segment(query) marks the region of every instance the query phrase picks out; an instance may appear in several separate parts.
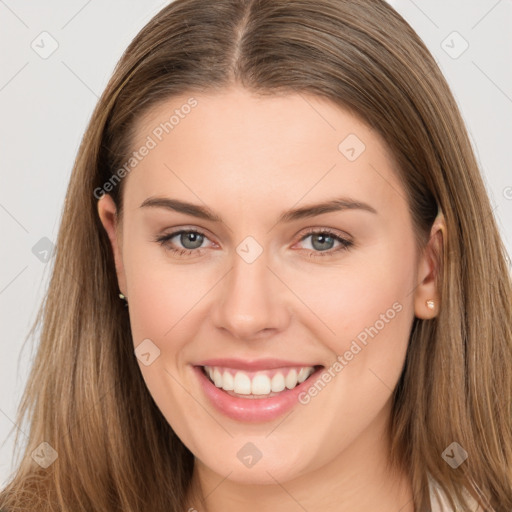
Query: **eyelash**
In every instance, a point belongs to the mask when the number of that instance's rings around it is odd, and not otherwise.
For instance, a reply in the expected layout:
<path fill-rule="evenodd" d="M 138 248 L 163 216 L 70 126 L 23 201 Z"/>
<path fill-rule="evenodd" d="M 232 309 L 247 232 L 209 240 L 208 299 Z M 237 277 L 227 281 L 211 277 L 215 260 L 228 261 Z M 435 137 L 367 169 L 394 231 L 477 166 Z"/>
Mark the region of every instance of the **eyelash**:
<path fill-rule="evenodd" d="M 353 242 L 341 237 L 334 232 L 328 229 L 324 229 L 318 230 L 312 229 L 304 234 L 300 240 L 300 242 L 312 235 L 328 235 L 340 243 L 340 246 L 336 249 L 332 249 L 324 251 L 310 251 L 310 257 L 321 257 L 330 256 L 340 251 L 345 251 L 351 248 L 354 244 Z M 168 241 L 178 235 L 186 233 L 194 233 L 208 238 L 203 232 L 193 229 L 174 231 L 169 234 L 156 237 L 155 241 L 165 248 L 174 255 L 183 256 L 191 255 L 192 253 L 201 254 L 204 248 L 190 249 L 184 249 L 168 247 Z"/>

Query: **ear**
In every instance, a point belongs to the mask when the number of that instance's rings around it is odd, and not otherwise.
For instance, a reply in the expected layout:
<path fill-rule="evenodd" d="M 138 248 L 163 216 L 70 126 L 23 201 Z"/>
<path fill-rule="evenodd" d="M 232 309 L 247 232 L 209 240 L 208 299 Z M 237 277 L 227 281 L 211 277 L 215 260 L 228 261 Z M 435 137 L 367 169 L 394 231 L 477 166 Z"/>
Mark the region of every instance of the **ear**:
<path fill-rule="evenodd" d="M 430 319 L 438 315 L 440 304 L 440 296 L 439 291 L 436 286 L 436 278 L 440 274 L 441 270 L 443 252 L 447 233 L 445 219 L 440 208 L 438 214 L 432 226 L 430 233 L 429 240 L 423 251 L 418 264 L 418 284 L 414 292 L 414 302 L 415 316 L 422 319 Z M 430 309 L 427 305 L 427 301 L 433 301 L 434 307 Z"/>
<path fill-rule="evenodd" d="M 109 194 L 105 194 L 98 200 L 97 207 L 100 220 L 108 235 L 111 245 L 115 262 L 117 278 L 120 291 L 126 296 L 126 281 L 122 255 L 122 249 L 121 226 L 117 214 L 117 209 L 115 203 Z"/>

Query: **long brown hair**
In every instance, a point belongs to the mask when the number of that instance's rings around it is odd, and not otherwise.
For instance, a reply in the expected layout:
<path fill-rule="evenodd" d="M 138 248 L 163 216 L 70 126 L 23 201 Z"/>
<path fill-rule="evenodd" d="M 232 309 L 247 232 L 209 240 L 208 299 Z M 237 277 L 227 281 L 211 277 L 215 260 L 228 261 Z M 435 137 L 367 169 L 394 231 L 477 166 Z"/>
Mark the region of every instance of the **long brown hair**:
<path fill-rule="evenodd" d="M 397 172 L 405 186 L 418 239 L 424 244 L 438 209 L 444 213 L 447 230 L 438 278 L 440 311 L 435 320 L 414 319 L 404 369 L 394 394 L 391 462 L 407 469 L 411 479 L 416 510 L 429 510 L 428 475 L 432 475 L 449 497 L 463 502 L 462 489 L 477 489 L 496 511 L 512 511 L 512 370 L 512 290 L 505 252 L 463 120 L 447 84 L 430 52 L 407 22 L 383 0 L 177 0 L 164 8 L 143 28 L 124 53 L 94 111 L 77 156 L 66 196 L 50 285 L 34 327 L 42 325 L 37 355 L 18 414 L 18 424 L 30 422 L 29 437 L 16 471 L 0 496 L 0 506 L 8 511 L 183 511 L 195 459 L 166 421 L 147 390 L 134 355 L 128 312 L 119 297 L 111 246 L 97 215 L 97 190 L 110 180 L 130 155 L 136 123 L 149 108 L 177 94 L 219 90 L 235 83 L 260 94 L 308 93 L 323 97 L 355 114 L 383 137 L 397 161 Z M 455 470 L 440 455 L 454 441 L 468 453 L 468 459 Z M 59 457 L 44 469 L 31 454 L 46 441 Z M 123 180 L 110 192 L 121 210 Z"/>

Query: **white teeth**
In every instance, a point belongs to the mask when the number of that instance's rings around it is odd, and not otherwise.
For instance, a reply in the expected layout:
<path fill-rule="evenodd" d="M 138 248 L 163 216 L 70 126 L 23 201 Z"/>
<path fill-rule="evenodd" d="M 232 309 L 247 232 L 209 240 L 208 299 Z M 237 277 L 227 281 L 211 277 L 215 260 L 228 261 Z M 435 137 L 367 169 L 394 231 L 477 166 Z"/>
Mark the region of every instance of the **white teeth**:
<path fill-rule="evenodd" d="M 297 373 L 295 369 L 291 369 L 285 379 L 285 384 L 288 389 L 292 389 L 296 386 L 297 382 Z"/>
<path fill-rule="evenodd" d="M 279 392 L 284 390 L 285 388 L 285 379 L 282 373 L 276 373 L 273 377 L 271 382 L 271 386 L 272 392 Z"/>
<path fill-rule="evenodd" d="M 306 368 L 301 368 L 298 374 L 297 379 L 299 383 L 301 383 L 306 380 L 310 373 L 308 373 L 308 369 Z"/>
<path fill-rule="evenodd" d="M 219 370 L 216 367 L 213 372 L 213 379 L 215 386 L 220 387 L 222 386 L 223 381 L 223 377 Z"/>
<path fill-rule="evenodd" d="M 241 394 L 251 394 L 251 381 L 248 375 L 239 371 L 235 374 L 234 381 L 234 387 L 233 392 Z"/>
<path fill-rule="evenodd" d="M 288 370 L 279 370 L 270 378 L 267 371 L 256 372 L 249 374 L 240 370 L 235 371 L 217 367 L 211 367 L 205 366 L 206 372 L 216 387 L 221 388 L 226 391 L 232 391 L 237 394 L 244 395 L 257 395 L 261 396 L 280 392 L 286 389 L 293 389 L 300 383 L 304 382 L 314 371 L 314 366 L 300 368 L 298 372 L 295 368 Z"/>
<path fill-rule="evenodd" d="M 252 381 L 251 390 L 252 394 L 257 395 L 263 395 L 271 393 L 271 381 L 269 377 L 260 374 L 255 376 Z"/>
<path fill-rule="evenodd" d="M 226 371 L 223 374 L 222 386 L 221 386 L 224 390 L 229 391 L 233 391 L 234 389 L 234 379 L 230 372 Z"/>

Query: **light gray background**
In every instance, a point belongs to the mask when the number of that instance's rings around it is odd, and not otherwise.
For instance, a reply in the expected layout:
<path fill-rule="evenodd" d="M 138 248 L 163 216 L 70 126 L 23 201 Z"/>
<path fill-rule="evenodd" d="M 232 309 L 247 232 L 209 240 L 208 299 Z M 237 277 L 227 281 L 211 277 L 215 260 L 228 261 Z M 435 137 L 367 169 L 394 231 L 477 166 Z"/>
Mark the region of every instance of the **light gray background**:
<path fill-rule="evenodd" d="M 104 88 L 121 53 L 142 26 L 168 2 L 133 0 L 102 2 L 98 0 L 48 0 L 41 4 L 19 0 L 0 0 L 0 43 L 2 47 L 0 73 L 0 141 L 0 226 L 1 230 L 0 299 L 1 340 L 0 375 L 0 444 L 0 485 L 6 481 L 12 466 L 13 435 L 7 437 L 14 424 L 16 409 L 27 378 L 37 338 L 22 346 L 47 286 L 52 258 L 45 262 L 45 249 L 56 239 L 66 188 L 78 146 L 98 97 Z M 390 0 L 391 4 L 406 18 L 431 50 L 448 80 L 466 122 L 508 252 L 512 255 L 512 152 L 512 0 Z M 52 50 L 52 44 L 59 46 L 50 56 L 43 54 Z M 470 46 L 455 59 L 466 44 Z"/>

